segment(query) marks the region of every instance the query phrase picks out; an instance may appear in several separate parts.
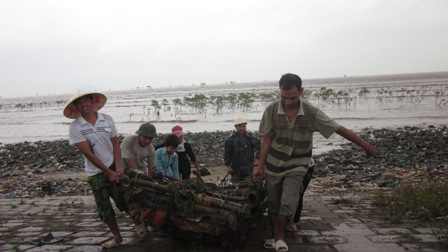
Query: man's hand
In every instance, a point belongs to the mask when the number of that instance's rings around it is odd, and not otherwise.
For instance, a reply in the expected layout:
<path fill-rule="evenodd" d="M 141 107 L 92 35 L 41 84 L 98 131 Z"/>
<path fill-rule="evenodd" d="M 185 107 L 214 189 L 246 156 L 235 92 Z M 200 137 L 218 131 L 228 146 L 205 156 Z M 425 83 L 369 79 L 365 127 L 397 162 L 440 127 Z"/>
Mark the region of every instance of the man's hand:
<path fill-rule="evenodd" d="M 148 174 L 150 175 L 154 173 L 155 171 L 155 166 L 148 166 L 147 171 L 148 169 Z"/>
<path fill-rule="evenodd" d="M 233 173 L 233 169 L 230 165 L 228 166 L 227 167 L 227 173 L 232 174 Z"/>
<path fill-rule="evenodd" d="M 265 175 L 264 168 L 258 167 L 254 169 L 253 177 L 255 181 L 260 182 L 262 182 L 264 179 Z"/>
<path fill-rule="evenodd" d="M 369 144 L 369 145 L 364 148 L 364 149 L 366 153 L 367 157 L 377 157 L 378 153 L 378 149 L 376 147 Z"/>
<path fill-rule="evenodd" d="M 255 159 L 253 165 L 254 167 L 258 167 L 259 161 L 258 159 Z"/>
<path fill-rule="evenodd" d="M 109 170 L 106 175 L 108 178 L 110 182 L 117 184 L 121 181 L 120 180 L 118 173 L 115 172 L 111 170 Z"/>
<path fill-rule="evenodd" d="M 116 164 L 115 167 L 115 171 L 118 176 L 120 176 L 124 174 L 124 170 L 121 164 Z"/>

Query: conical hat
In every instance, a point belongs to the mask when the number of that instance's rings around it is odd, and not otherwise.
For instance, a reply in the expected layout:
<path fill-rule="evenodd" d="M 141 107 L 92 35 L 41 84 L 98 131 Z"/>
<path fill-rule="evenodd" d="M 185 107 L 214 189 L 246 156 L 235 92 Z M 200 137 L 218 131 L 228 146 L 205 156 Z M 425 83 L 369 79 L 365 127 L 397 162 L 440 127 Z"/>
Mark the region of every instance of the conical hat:
<path fill-rule="evenodd" d="M 79 98 L 90 94 L 93 98 L 92 102 L 93 110 L 95 111 L 99 111 L 105 104 L 107 100 L 106 96 L 103 94 L 97 92 L 85 91 L 79 91 L 73 95 L 65 107 L 63 111 L 64 116 L 70 119 L 77 119 L 80 115 L 80 113 L 76 107 L 74 103 L 75 100 Z"/>

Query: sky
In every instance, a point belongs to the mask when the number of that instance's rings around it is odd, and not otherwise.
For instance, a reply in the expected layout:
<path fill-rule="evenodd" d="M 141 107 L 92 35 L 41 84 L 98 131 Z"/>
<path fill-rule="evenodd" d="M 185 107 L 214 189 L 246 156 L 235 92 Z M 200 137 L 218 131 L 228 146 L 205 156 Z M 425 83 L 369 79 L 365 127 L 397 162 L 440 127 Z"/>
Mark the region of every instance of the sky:
<path fill-rule="evenodd" d="M 0 0 L 0 97 L 17 97 L 72 93 L 83 88 L 100 91 L 133 89 L 145 87 L 173 87 L 234 82 L 239 83 L 279 79 L 283 73 L 296 73 L 304 79 L 408 73 L 448 71 L 448 0 L 298 0 L 176 0 L 106 1 L 84 0 L 71 1 L 59 0 Z"/>

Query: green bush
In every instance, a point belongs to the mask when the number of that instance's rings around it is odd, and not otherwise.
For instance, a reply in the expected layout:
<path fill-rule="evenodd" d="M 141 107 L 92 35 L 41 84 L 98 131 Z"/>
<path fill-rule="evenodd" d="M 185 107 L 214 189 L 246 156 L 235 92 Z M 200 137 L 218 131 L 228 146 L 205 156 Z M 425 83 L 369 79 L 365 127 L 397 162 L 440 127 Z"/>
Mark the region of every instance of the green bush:
<path fill-rule="evenodd" d="M 400 223 L 404 220 L 414 220 L 431 223 L 434 235 L 442 242 L 448 246 L 447 228 L 448 224 L 448 183 L 422 183 L 417 185 L 413 184 L 404 184 L 397 187 L 388 192 L 381 192 L 376 195 L 373 204 L 378 207 L 382 208 L 386 213 L 386 218 L 393 223 Z"/>

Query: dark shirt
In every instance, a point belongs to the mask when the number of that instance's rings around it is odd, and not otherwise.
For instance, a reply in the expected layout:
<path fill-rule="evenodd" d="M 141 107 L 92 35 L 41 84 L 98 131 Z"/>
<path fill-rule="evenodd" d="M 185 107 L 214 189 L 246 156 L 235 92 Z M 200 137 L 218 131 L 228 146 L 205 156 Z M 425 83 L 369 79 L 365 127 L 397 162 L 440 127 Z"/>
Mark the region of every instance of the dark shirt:
<path fill-rule="evenodd" d="M 253 172 L 253 168 L 254 158 L 259 159 L 261 143 L 259 139 L 255 138 L 250 132 L 246 132 L 244 135 L 240 136 L 234 130 L 225 143 L 225 147 L 224 160 L 226 166 L 231 166 L 234 171 L 240 173 L 242 177 L 251 175 Z"/>
<path fill-rule="evenodd" d="M 179 148 L 177 152 L 179 159 L 179 170 L 187 170 L 189 171 L 191 167 L 191 165 L 190 161 L 193 162 L 197 161 L 196 160 L 196 158 L 193 152 L 193 150 L 191 144 L 188 142 L 183 142 L 185 151 L 179 151 Z"/>

